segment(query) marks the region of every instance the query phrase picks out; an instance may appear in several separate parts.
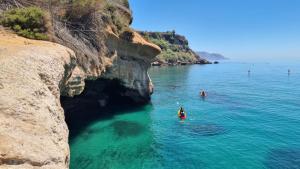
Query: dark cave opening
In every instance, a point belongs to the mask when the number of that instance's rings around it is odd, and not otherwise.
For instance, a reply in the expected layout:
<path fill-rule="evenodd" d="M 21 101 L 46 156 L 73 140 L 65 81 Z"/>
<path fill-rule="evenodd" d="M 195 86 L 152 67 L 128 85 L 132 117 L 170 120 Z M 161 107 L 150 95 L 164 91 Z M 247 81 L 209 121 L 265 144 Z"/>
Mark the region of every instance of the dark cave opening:
<path fill-rule="evenodd" d="M 123 94 L 129 90 L 121 84 L 120 80 L 98 79 L 93 81 L 87 79 L 84 91 L 80 95 L 72 97 L 66 97 L 62 96 L 60 100 L 65 113 L 65 119 L 69 129 L 69 134 L 70 141 L 77 136 L 90 124 L 96 121 L 112 118 L 117 114 L 126 113 L 139 109 L 143 107 L 144 103 L 136 103 L 133 99 Z"/>

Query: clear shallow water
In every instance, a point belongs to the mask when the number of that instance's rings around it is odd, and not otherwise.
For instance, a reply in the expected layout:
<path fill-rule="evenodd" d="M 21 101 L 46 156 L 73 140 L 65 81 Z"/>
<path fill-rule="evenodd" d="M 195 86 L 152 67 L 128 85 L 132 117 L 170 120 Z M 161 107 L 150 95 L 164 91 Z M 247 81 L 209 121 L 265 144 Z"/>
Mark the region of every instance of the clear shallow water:
<path fill-rule="evenodd" d="M 133 110 L 119 108 L 118 113 L 108 118 L 96 120 L 84 128 L 80 133 L 70 139 L 71 151 L 71 169 L 118 169 L 161 168 L 192 169 L 196 168 L 211 169 L 261 169 L 265 168 L 274 169 L 300 169 L 300 69 L 299 64 L 241 63 L 222 63 L 218 65 L 195 65 L 191 66 L 152 68 L 150 74 L 155 85 L 155 92 L 151 99 L 153 103 Z M 188 118 L 184 121 L 178 120 L 176 113 L 179 105 L 183 105 L 188 113 Z M 208 92 L 208 97 L 204 100 L 199 97 L 199 92 L 202 88 Z M 292 72 L 290 76 L 286 75 L 289 68 Z M 250 75 L 246 74 L 249 67 L 251 71 Z"/>

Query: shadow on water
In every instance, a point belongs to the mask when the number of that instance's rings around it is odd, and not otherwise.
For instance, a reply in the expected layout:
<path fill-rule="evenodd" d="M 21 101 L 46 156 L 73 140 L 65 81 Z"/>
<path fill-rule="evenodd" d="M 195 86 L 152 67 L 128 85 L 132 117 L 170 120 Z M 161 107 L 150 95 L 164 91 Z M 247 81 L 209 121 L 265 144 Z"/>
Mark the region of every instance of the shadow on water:
<path fill-rule="evenodd" d="M 299 169 L 300 167 L 300 150 L 299 148 L 297 149 L 275 149 L 271 151 L 268 155 L 268 158 L 265 164 L 268 169 Z"/>
<path fill-rule="evenodd" d="M 127 92 L 118 81 L 105 80 L 101 79 L 94 82 L 86 81 L 86 88 L 81 95 L 72 98 L 62 97 L 61 102 L 66 114 L 66 119 L 70 132 L 71 158 L 70 168 L 75 169 L 123 168 L 161 168 L 163 158 L 156 149 L 156 144 L 149 126 L 151 119 L 148 113 L 136 113 L 139 112 L 149 112 L 153 105 L 137 104 L 132 100 L 121 93 Z M 127 113 L 135 113 L 127 116 L 118 116 L 116 119 L 115 116 Z"/>
<path fill-rule="evenodd" d="M 86 81 L 86 88 L 83 93 L 78 96 L 72 98 L 66 97 L 61 97 L 61 102 L 63 109 L 64 107 L 66 121 L 68 125 L 70 132 L 70 142 L 84 131 L 88 135 L 94 133 L 99 132 L 100 129 L 96 129 L 97 131 L 92 130 L 94 129 L 85 130 L 87 126 L 93 123 L 101 120 L 105 120 L 112 119 L 115 115 L 127 113 L 144 110 L 145 108 L 144 104 L 138 104 L 134 102 L 131 98 L 123 96 L 122 95 L 126 89 L 121 85 L 119 81 L 113 80 L 100 79 L 95 81 Z M 117 121 L 113 123 L 112 122 L 111 126 L 119 136 L 126 135 L 133 135 L 143 131 L 143 127 L 137 123 L 125 121 Z M 100 102 L 104 102 L 105 106 L 100 104 Z"/>

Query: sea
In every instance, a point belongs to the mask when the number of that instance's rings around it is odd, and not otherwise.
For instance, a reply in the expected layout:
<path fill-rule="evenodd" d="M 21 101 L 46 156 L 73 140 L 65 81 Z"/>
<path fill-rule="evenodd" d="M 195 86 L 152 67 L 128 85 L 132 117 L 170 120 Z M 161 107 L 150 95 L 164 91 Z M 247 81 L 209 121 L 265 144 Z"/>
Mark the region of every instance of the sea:
<path fill-rule="evenodd" d="M 152 67 L 149 72 L 155 87 L 151 102 L 146 105 L 134 107 L 124 107 L 116 105 L 112 114 L 104 118 L 98 117 L 87 123 L 75 134 L 71 134 L 70 141 L 71 160 L 70 161 L 70 169 L 300 169 L 300 62 L 295 63 L 267 62 L 256 62 L 222 61 L 218 64 L 204 65 L 193 65 L 165 67 Z M 183 107 L 187 114 L 187 120 L 180 120 L 177 115 L 178 107 Z M 199 94 L 203 89 L 208 95 L 203 99 Z M 78 125 L 81 125 L 80 119 L 77 119 Z"/>

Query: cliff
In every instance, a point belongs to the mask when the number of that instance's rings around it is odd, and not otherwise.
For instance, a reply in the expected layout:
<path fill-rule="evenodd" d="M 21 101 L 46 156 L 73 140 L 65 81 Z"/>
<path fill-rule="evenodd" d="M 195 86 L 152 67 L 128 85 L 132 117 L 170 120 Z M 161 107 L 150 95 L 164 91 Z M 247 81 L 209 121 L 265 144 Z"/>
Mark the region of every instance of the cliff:
<path fill-rule="evenodd" d="M 202 58 L 195 52 L 189 47 L 189 45 L 188 41 L 184 36 L 176 34 L 175 31 L 169 32 L 140 32 L 143 36 L 151 42 L 159 46 L 162 50 L 161 54 L 157 57 L 158 62 L 165 63 L 173 64 L 182 63 L 187 63 L 191 64 L 196 63 L 205 64 L 209 63 L 206 59 Z"/>
<path fill-rule="evenodd" d="M 144 103 L 149 101 L 152 90 L 152 84 L 147 72 L 151 63 L 160 52 L 160 48 L 144 39 L 137 33 L 129 28 L 132 19 L 130 10 L 127 1 L 119 0 L 111 1 L 99 0 L 91 1 L 87 0 L 69 1 L 50 1 L 29 0 L 25 1 L 21 0 L 1 0 L 0 10 L 1 14 L 16 8 L 25 9 L 29 6 L 35 6 L 45 13 L 43 17 L 45 24 L 42 28 L 29 28 L 23 29 L 21 23 L 18 22 L 19 27 L 15 26 L 11 27 L 17 34 L 30 38 L 44 38 L 53 42 L 40 41 L 23 38 L 6 29 L 0 28 L 0 135 L 0 168 L 17 168 L 24 169 L 38 168 L 61 169 L 68 168 L 70 156 L 68 142 L 68 130 L 65 120 L 65 113 L 69 113 L 63 109 L 61 102 L 62 96 L 72 99 L 90 96 L 86 93 L 96 93 L 99 98 L 103 98 L 97 89 L 107 83 L 102 83 L 101 79 L 112 81 L 116 80 L 124 88 L 116 93 L 125 103 L 129 98 L 137 103 Z M 78 1 L 87 2 L 77 4 Z M 15 15 L 19 11 L 10 13 Z M 109 98 L 105 102 L 110 102 Z"/>
<path fill-rule="evenodd" d="M 23 169 L 35 167 L 48 168 L 67 168 L 69 163 L 68 130 L 66 123 L 64 121 L 64 112 L 60 104 L 60 93 L 64 93 L 67 81 L 73 70 L 76 65 L 76 59 L 73 51 L 60 45 L 48 42 L 35 41 L 22 38 L 1 30 L 0 35 L 0 127 L 0 168 L 10 168 L 14 169 L 18 168 Z"/>
<path fill-rule="evenodd" d="M 21 0 L 2 0 L 1 8 L 4 14 L 2 21 L 3 25 L 11 28 L 19 35 L 31 38 L 41 38 L 58 43 L 71 49 L 75 52 L 77 65 L 76 74 L 81 75 L 81 84 L 86 80 L 94 80 L 100 78 L 119 79 L 122 84 L 130 89 L 134 100 L 141 102 L 147 102 L 152 91 L 151 86 L 151 81 L 147 74 L 147 70 L 153 60 L 161 51 L 159 47 L 144 40 L 138 33 L 133 31 L 129 26 L 132 21 L 131 13 L 127 0 L 86 0 L 66 1 L 54 0 L 50 1 L 30 0 L 25 1 Z M 136 100 L 137 96 L 141 99 Z M 22 16 L 29 16 L 27 18 Z"/>

